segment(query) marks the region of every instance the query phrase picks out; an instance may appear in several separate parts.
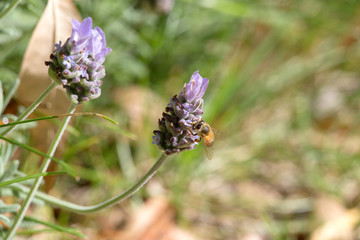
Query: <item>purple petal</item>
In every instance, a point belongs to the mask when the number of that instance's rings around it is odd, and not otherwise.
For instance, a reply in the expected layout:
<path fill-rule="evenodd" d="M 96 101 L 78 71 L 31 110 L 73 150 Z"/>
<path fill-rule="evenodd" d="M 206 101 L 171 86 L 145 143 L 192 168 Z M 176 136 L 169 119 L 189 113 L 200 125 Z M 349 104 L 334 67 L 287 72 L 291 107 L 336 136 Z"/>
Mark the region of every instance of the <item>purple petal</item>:
<path fill-rule="evenodd" d="M 92 19 L 93 18 L 89 17 L 85 19 L 81 22 L 79 29 L 79 32 L 80 36 L 88 36 L 90 35 L 92 30 L 91 31 L 92 27 Z"/>
<path fill-rule="evenodd" d="M 197 71 L 193 73 L 188 84 L 185 84 L 183 91 L 181 93 L 185 98 L 188 102 L 192 102 L 196 98 L 198 94 L 201 90 L 203 82 L 203 79 L 200 74 Z"/>
<path fill-rule="evenodd" d="M 181 119 L 179 122 L 180 127 L 184 128 L 188 128 L 192 127 L 192 125 L 191 121 L 186 121 L 185 119 Z"/>
<path fill-rule="evenodd" d="M 72 19 L 72 28 L 77 30 L 78 29 L 79 29 L 81 23 L 77 20 L 76 19 Z"/>
<path fill-rule="evenodd" d="M 98 33 L 101 38 L 102 46 L 105 46 L 106 44 L 105 35 L 104 33 L 100 27 L 95 27 L 94 30 L 98 32 Z"/>
<path fill-rule="evenodd" d="M 176 137 L 171 137 L 170 140 L 171 145 L 175 147 L 177 146 L 177 144 L 178 138 Z"/>
<path fill-rule="evenodd" d="M 78 31 L 78 30 L 80 26 L 80 22 L 75 19 L 72 19 L 72 34 L 70 38 L 71 41 L 78 41 L 80 37 L 80 35 Z"/>
<path fill-rule="evenodd" d="M 199 98 L 201 98 L 204 94 L 207 88 L 209 81 L 209 79 L 206 79 L 206 78 L 202 80 L 201 88 L 200 89 L 196 97 Z"/>
<path fill-rule="evenodd" d="M 88 97 L 82 97 L 81 100 L 86 102 L 90 100 L 89 99 Z"/>
<path fill-rule="evenodd" d="M 88 42 L 88 50 L 90 54 L 91 55 L 95 55 L 101 51 L 103 45 L 101 40 L 101 36 L 98 31 L 94 30 L 92 30 L 91 33 L 91 37 Z"/>

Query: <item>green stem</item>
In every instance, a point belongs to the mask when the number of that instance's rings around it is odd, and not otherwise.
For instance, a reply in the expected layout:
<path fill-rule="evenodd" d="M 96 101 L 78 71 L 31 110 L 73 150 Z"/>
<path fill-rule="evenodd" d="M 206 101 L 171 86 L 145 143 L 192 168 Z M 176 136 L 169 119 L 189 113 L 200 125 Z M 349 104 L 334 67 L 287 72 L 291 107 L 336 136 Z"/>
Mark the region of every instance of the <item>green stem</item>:
<path fill-rule="evenodd" d="M 38 192 L 35 194 L 36 198 L 43 200 L 49 204 L 69 211 L 81 213 L 88 213 L 103 209 L 128 198 L 138 191 L 138 190 L 148 182 L 157 171 L 160 167 L 166 158 L 166 154 L 163 154 L 152 167 L 140 180 L 127 190 L 122 193 L 107 200 L 98 204 L 89 206 L 84 206 L 69 202 L 49 195 L 44 193 Z M 14 184 L 8 187 L 18 190 L 25 193 L 29 193 L 29 189 L 19 184 Z"/>
<path fill-rule="evenodd" d="M 2 12 L 0 14 L 0 20 L 6 15 L 19 4 L 20 0 L 13 0 L 11 4 Z"/>
<path fill-rule="evenodd" d="M 27 196 L 27 197 L 22 205 L 22 207 L 18 213 L 16 218 L 7 235 L 4 240 L 8 240 L 12 239 L 15 235 L 17 229 L 20 225 L 24 217 L 26 212 L 32 201 L 42 181 L 43 177 L 41 175 L 40 177 L 36 178 L 34 183 L 31 188 Z M 50 146 L 47 154 L 51 157 L 53 156 L 61 139 L 64 132 L 71 118 L 71 116 L 69 116 L 64 118 L 61 124 L 55 137 Z M 45 158 L 40 168 L 40 173 L 45 173 L 51 161 L 51 158 Z M 72 113 L 76 110 L 76 105 L 72 104 L 71 105 L 67 113 Z"/>
<path fill-rule="evenodd" d="M 57 84 L 53 81 L 45 91 L 41 94 L 39 98 L 34 101 L 18 118 L 17 121 L 21 121 L 27 118 L 37 107 L 44 99 L 49 93 Z M 8 134 L 14 130 L 19 125 L 13 125 L 11 126 L 0 133 L 1 135 L 5 135 Z"/>

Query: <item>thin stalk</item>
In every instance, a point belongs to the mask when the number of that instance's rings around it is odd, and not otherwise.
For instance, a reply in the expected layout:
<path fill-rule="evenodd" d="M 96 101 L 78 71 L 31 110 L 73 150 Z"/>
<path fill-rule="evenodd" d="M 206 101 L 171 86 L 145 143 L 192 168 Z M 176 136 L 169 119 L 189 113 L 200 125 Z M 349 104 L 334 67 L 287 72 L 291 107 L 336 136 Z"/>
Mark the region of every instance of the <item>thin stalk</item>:
<path fill-rule="evenodd" d="M 40 95 L 38 99 L 37 99 L 21 114 L 16 121 L 22 121 L 28 117 L 37 107 L 44 99 L 49 93 L 57 84 L 53 81 L 45 91 Z M 14 130 L 15 130 L 18 125 L 13 125 L 8 128 L 7 128 L 2 132 L 0 133 L 1 135 L 5 135 L 8 134 Z"/>
<path fill-rule="evenodd" d="M 97 211 L 110 206 L 126 199 L 133 195 L 135 193 L 148 182 L 157 171 L 160 167 L 166 158 L 166 154 L 162 154 L 155 164 L 152 167 L 140 180 L 127 190 L 118 195 L 111 198 L 98 204 L 89 206 L 84 206 L 69 202 L 49 195 L 41 192 L 38 192 L 35 194 L 36 198 L 40 199 L 51 205 L 73 212 L 84 213 L 88 213 Z M 15 189 L 25 193 L 29 193 L 29 189 L 19 184 L 12 184 L 9 188 Z"/>
<path fill-rule="evenodd" d="M 1 109 L 1 113 L 2 112 L 4 111 L 6 107 L 9 103 L 12 97 L 15 93 L 20 83 L 20 79 L 18 78 L 17 77 L 14 83 L 11 87 L 9 91 L 4 98 L 3 103 L 3 109 Z"/>
<path fill-rule="evenodd" d="M 42 181 L 43 177 L 44 176 L 39 176 L 41 177 L 36 178 L 34 183 L 31 188 L 27 196 L 27 197 L 22 205 L 22 207 L 18 213 L 16 218 L 7 235 L 4 240 L 8 240 L 12 239 L 15 235 L 17 229 L 20 225 L 24 217 L 26 212 L 32 201 Z M 55 137 L 50 146 L 47 154 L 51 157 L 53 156 L 61 139 L 66 128 L 71 118 L 71 116 L 69 116 L 64 118 L 61 124 Z M 40 168 L 40 173 L 45 173 L 51 161 L 51 158 L 45 158 Z M 72 104 L 71 105 L 67 113 L 72 113 L 76 110 L 76 105 Z"/>
<path fill-rule="evenodd" d="M 0 22 L 3 17 L 4 17 L 13 9 L 19 4 L 21 0 L 13 0 L 11 4 L 2 12 L 0 14 Z"/>
<path fill-rule="evenodd" d="M 116 121 L 102 114 L 89 112 L 82 112 L 78 113 L 68 114 L 63 114 L 51 116 L 46 116 L 38 118 L 28 119 L 22 121 L 18 121 L 12 122 L 6 124 L 0 125 L 0 128 L 5 128 L 9 126 L 15 125 L 22 124 L 39 121 L 65 117 L 68 116 L 80 116 L 84 115 L 100 117 L 116 125 L 120 125 Z"/>

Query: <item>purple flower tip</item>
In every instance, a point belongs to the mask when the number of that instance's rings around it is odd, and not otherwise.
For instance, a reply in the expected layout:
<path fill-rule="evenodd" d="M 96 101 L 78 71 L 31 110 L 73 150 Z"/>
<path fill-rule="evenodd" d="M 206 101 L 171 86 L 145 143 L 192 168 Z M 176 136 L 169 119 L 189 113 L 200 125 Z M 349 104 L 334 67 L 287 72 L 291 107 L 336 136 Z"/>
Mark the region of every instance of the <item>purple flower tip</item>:
<path fill-rule="evenodd" d="M 79 104 L 84 101 L 89 101 L 89 99 L 95 99 L 101 95 L 100 83 L 102 78 L 105 77 L 105 69 L 103 65 L 106 55 L 112 50 L 106 46 L 105 34 L 100 27 L 92 28 L 92 19 L 89 17 L 80 22 L 74 19 L 72 21 L 72 34 L 63 45 L 60 43 L 55 45 L 55 49 L 51 57 L 51 61 L 47 61 L 46 64 L 49 68 L 49 75 L 57 82 L 63 85 L 66 90 L 69 97 L 73 103 Z"/>
<path fill-rule="evenodd" d="M 198 71 L 196 71 L 192 76 L 189 82 L 190 83 L 185 84 L 183 89 L 180 94 L 180 96 L 184 97 L 188 102 L 190 102 L 194 101 L 195 98 L 201 98 L 204 94 L 206 90 L 209 80 L 205 78 L 202 78 Z"/>

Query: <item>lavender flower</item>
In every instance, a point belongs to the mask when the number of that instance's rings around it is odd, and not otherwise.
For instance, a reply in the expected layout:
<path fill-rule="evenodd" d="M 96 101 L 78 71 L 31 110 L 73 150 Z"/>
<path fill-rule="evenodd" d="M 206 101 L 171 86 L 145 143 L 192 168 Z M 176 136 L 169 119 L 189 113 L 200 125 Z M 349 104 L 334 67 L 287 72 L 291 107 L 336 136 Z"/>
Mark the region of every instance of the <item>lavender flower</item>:
<path fill-rule="evenodd" d="M 193 131 L 195 126 L 202 120 L 201 116 L 203 113 L 202 106 L 203 108 L 203 101 L 202 97 L 204 94 L 208 84 L 209 80 L 201 77 L 197 70 L 192 76 L 188 84 L 185 84 L 179 96 L 175 95 L 170 99 L 170 102 L 163 113 L 163 117 L 158 121 L 159 129 L 154 131 L 155 136 L 153 136 L 153 144 L 155 144 L 168 155 L 186 150 L 193 150 L 200 140 L 200 136 L 195 132 Z"/>
<path fill-rule="evenodd" d="M 63 85 L 69 97 L 73 103 L 77 104 L 97 98 L 101 95 L 101 91 L 100 87 L 102 83 L 101 79 L 105 77 L 105 67 L 102 65 L 105 60 L 105 56 L 112 50 L 106 47 L 106 44 L 104 32 L 98 27 L 92 28 L 92 20 L 90 17 L 83 20 L 81 23 L 76 20 L 72 19 L 72 33 L 71 37 L 67 39 L 65 43 L 61 46 L 61 41 L 57 44 L 55 44 L 55 50 L 50 56 L 51 61 L 46 61 L 45 63 L 49 68 L 49 75 L 57 82 Z"/>

